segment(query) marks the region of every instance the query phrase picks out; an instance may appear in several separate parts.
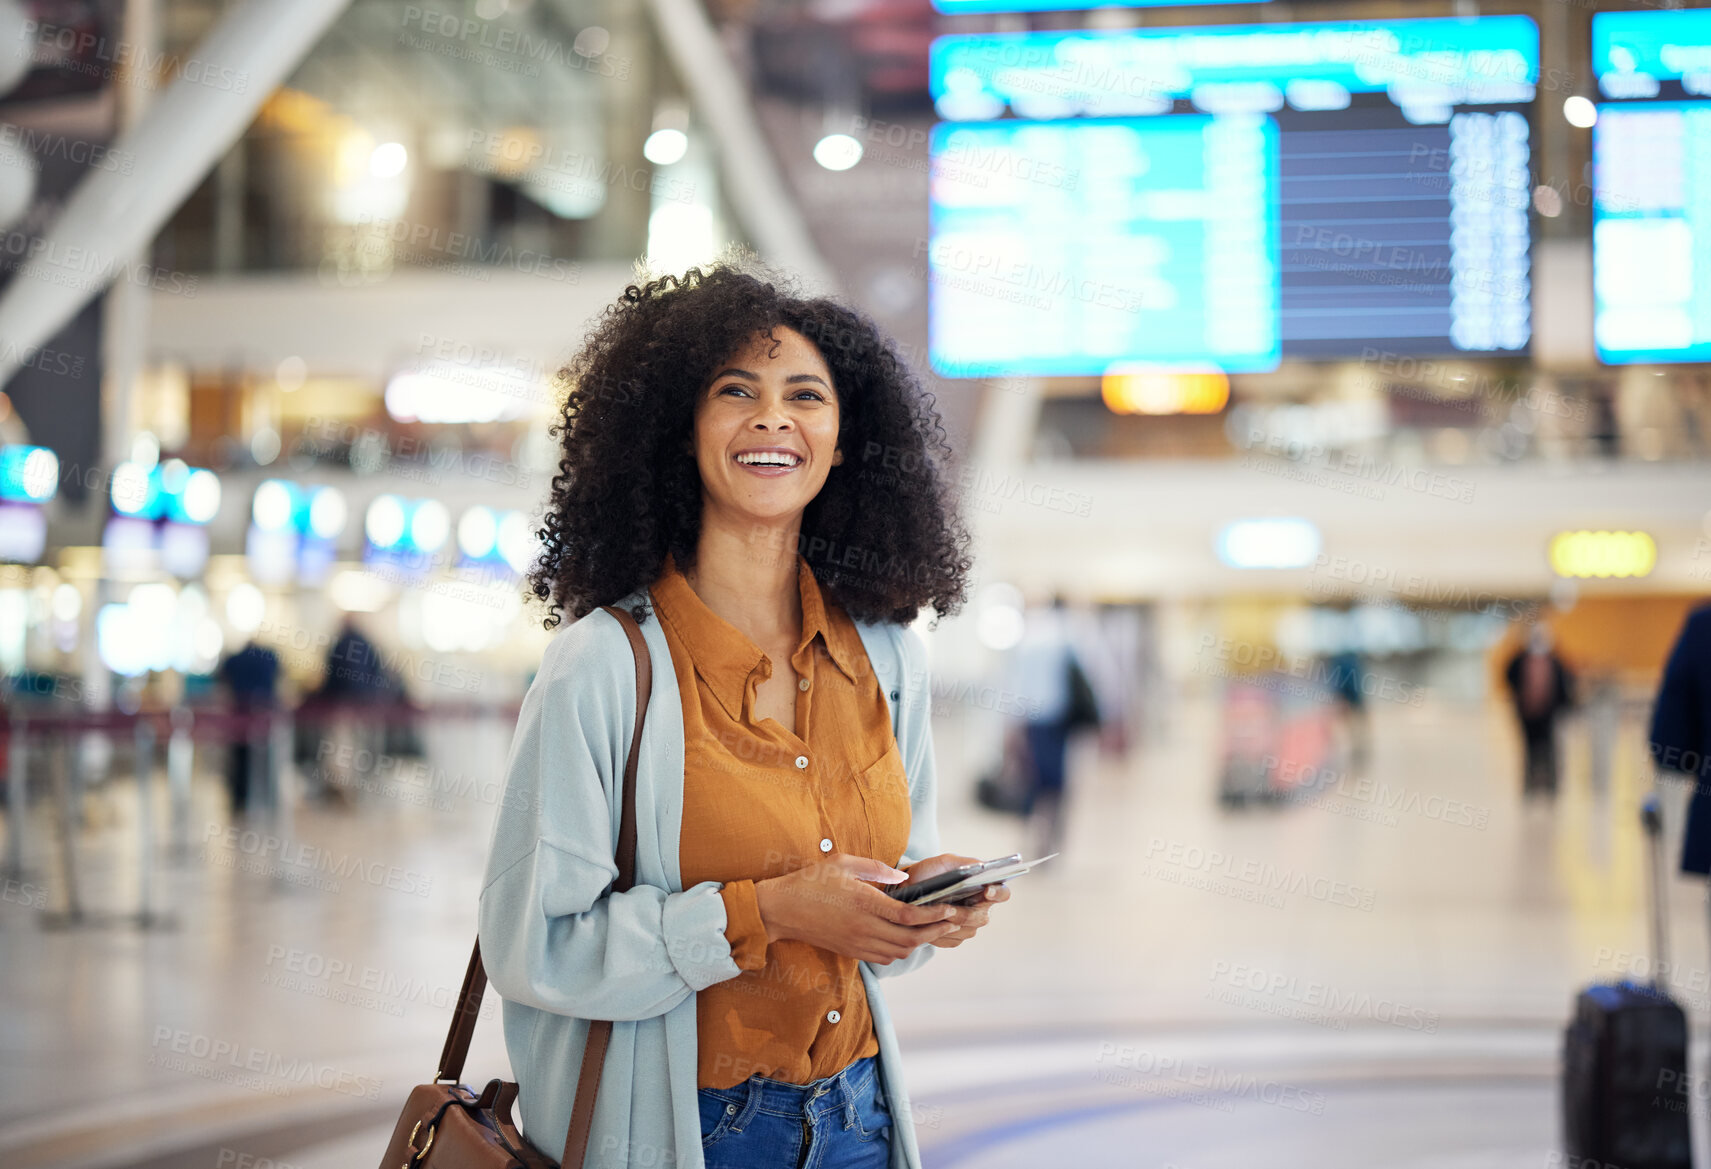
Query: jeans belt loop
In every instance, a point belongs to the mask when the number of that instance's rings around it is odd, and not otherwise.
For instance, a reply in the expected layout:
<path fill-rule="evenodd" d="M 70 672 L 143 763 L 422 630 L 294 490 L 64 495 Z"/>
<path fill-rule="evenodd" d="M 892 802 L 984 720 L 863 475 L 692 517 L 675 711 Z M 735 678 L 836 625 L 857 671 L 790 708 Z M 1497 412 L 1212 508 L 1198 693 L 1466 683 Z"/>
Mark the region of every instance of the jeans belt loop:
<path fill-rule="evenodd" d="M 744 1081 L 745 1098 L 737 1113 L 732 1119 L 729 1130 L 739 1134 L 758 1110 L 760 1100 L 764 1089 L 757 1079 L 752 1076 Z"/>
<path fill-rule="evenodd" d="M 841 1071 L 838 1075 L 837 1080 L 840 1093 L 844 1117 L 844 1128 L 848 1129 L 854 1126 L 856 1121 L 855 1093 L 851 1082 L 851 1069 L 857 1065 L 851 1064 Z"/>

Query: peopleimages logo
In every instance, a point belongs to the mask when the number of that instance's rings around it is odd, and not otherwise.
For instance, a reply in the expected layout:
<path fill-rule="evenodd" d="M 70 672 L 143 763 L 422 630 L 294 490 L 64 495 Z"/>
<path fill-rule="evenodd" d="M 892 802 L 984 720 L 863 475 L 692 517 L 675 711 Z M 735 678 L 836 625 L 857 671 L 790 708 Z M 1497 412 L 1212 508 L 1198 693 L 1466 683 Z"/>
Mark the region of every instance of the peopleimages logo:
<path fill-rule="evenodd" d="M 1101 1042 L 1094 1060 L 1106 1069 L 1095 1069 L 1095 1076 L 1102 1070 L 1135 1072 L 1150 1078 L 1205 1090 L 1225 1104 L 1231 1099 L 1247 1099 L 1316 1115 L 1323 1115 L 1326 1099 L 1324 1093 L 1282 1082 L 1262 1079 L 1250 1073 L 1232 1071 L 1201 1061 L 1186 1060 L 1127 1045 Z M 1126 1086 L 1146 1087 L 1149 1081 L 1130 1079 Z M 1122 1083 L 1122 1079 L 1106 1076 L 1107 1082 Z"/>
<path fill-rule="evenodd" d="M 1273 894 L 1300 894 L 1319 901 L 1370 911 L 1375 903 L 1376 891 L 1340 880 L 1287 867 L 1283 868 L 1252 858 L 1244 858 L 1192 844 L 1152 837 L 1144 853 L 1145 860 L 1156 860 L 1173 868 L 1234 882 Z"/>
<path fill-rule="evenodd" d="M 1426 793 L 1378 780 L 1275 755 L 1264 755 L 1261 761 L 1267 772 L 1293 793 L 1295 802 L 1396 826 L 1396 811 L 1454 825 L 1484 831 L 1489 821 L 1490 809 L 1433 792 Z M 1353 811 L 1337 805 L 1336 797 L 1355 805 Z"/>
<path fill-rule="evenodd" d="M 619 80 L 629 80 L 631 61 L 603 53 L 585 55 L 556 38 L 538 35 L 527 28 L 496 21 L 474 19 L 455 12 L 440 11 L 409 5 L 404 8 L 402 25 L 407 43 L 414 47 L 459 48 L 467 55 L 479 50 L 514 58 L 528 65 L 528 75 L 537 75 L 543 63 L 559 70 L 575 69 Z"/>
<path fill-rule="evenodd" d="M 1368 697 L 1419 707 L 1425 702 L 1428 692 L 1424 686 L 1367 670 L 1347 670 L 1332 665 L 1315 655 L 1287 655 L 1275 647 L 1221 637 L 1208 633 L 1202 635 L 1199 656 L 1203 659 L 1209 656 L 1219 663 L 1227 663 L 1257 673 L 1267 670 L 1296 679 L 1306 679 L 1316 686 L 1338 688 L 1345 683 L 1353 683 Z M 1232 672 L 1215 666 L 1207 671 L 1214 676 L 1228 676 Z"/>
<path fill-rule="evenodd" d="M 1375 1022 L 1430 1034 L 1437 1032 L 1440 1018 L 1438 1013 L 1363 991 L 1348 990 L 1326 983 L 1260 967 L 1218 960 L 1214 962 L 1209 979 L 1234 990 L 1308 1007 L 1321 1008 L 1333 1016 L 1363 1017 Z"/>
<path fill-rule="evenodd" d="M 210 822 L 205 830 L 204 849 L 218 838 L 227 851 L 252 863 L 237 867 L 287 878 L 299 877 L 303 883 L 314 884 L 335 893 L 339 887 L 336 880 L 322 880 L 319 874 L 338 879 L 355 879 L 367 884 L 425 897 L 432 889 L 432 876 L 396 865 L 348 854 L 336 854 L 315 845 L 289 841 L 279 836 Z M 222 863 L 217 856 L 205 857 L 211 863 Z"/>
<path fill-rule="evenodd" d="M 180 1029 L 158 1025 L 154 1030 L 150 1064 L 282 1095 L 286 1084 L 310 1085 L 366 1099 L 378 1099 L 382 1081 L 317 1062 Z"/>
<path fill-rule="evenodd" d="M 20 26 L 20 41 L 29 40 L 60 68 L 103 78 L 120 69 L 126 69 L 145 86 L 152 88 L 156 78 L 180 78 L 188 82 L 225 92 L 245 94 L 249 83 L 248 73 L 193 57 L 184 59 L 163 52 L 151 53 L 131 41 L 111 41 L 88 30 L 27 19 Z"/>

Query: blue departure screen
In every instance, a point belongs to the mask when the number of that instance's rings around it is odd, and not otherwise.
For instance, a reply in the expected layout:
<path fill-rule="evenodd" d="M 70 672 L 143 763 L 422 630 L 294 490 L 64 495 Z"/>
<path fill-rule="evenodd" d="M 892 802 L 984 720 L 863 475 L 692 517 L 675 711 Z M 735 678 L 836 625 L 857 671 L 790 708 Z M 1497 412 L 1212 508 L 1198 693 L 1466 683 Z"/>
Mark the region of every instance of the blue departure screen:
<path fill-rule="evenodd" d="M 1062 11 L 1112 7 L 1127 8 L 1173 6 L 1226 3 L 1230 0 L 933 0 L 933 5 L 938 11 L 949 14 Z M 1249 3 L 1263 3 L 1269 0 L 1244 0 Z"/>
<path fill-rule="evenodd" d="M 1530 337 L 1530 109 L 1538 74 L 1537 27 L 1525 16 L 940 37 L 932 51 L 932 94 L 943 118 L 932 137 L 930 355 L 946 376 L 1017 374 L 1098 375 L 1123 362 L 1246 370 L 1273 368 L 1283 357 L 1340 358 L 1377 350 L 1402 354 L 1511 354 L 1526 351 Z"/>
<path fill-rule="evenodd" d="M 1679 79 L 1688 93 L 1711 94 L 1711 10 L 1692 10 L 1597 13 L 1593 17 L 1592 50 L 1594 71 L 1599 79 L 1600 91 L 1608 98 L 1646 98 L 1660 96 L 1660 82 Z"/>
<path fill-rule="evenodd" d="M 1711 361 L 1711 101 L 1698 98 L 1711 92 L 1711 11 L 1596 13 L 1593 23 L 1593 56 L 1602 95 L 1618 100 L 1601 103 L 1593 133 L 1593 187 L 1594 339 L 1600 359 L 1609 364 Z"/>
<path fill-rule="evenodd" d="M 1277 126 L 1265 115 L 1185 117 L 1057 123 L 1016 122 L 941 125 L 934 130 L 931 240 L 927 254 L 932 302 L 930 350 L 941 365 L 967 375 L 1096 373 L 1122 361 L 1170 365 L 1210 362 L 1228 371 L 1270 369 L 1278 362 Z"/>

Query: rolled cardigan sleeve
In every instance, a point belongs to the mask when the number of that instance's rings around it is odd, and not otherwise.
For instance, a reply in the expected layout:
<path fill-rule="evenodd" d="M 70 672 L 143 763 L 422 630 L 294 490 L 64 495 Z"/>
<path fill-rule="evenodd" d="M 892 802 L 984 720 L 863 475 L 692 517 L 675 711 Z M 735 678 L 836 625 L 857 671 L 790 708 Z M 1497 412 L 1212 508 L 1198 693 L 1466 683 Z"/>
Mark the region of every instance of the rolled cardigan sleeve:
<path fill-rule="evenodd" d="M 902 671 L 897 738 L 909 791 L 911 810 L 910 834 L 900 865 L 907 865 L 942 853 L 936 812 L 937 802 L 936 765 L 931 730 L 931 691 L 927 649 L 919 634 L 909 627 L 898 627 L 895 632 Z M 931 959 L 939 948 L 923 943 L 908 956 L 885 965 L 867 964 L 876 977 L 891 977 L 917 969 Z"/>
<path fill-rule="evenodd" d="M 768 938 L 763 920 L 760 914 L 755 884 L 752 880 L 726 882 L 721 890 L 727 917 L 725 933 L 733 951 L 733 959 L 743 971 L 763 969 L 767 963 Z"/>
<path fill-rule="evenodd" d="M 478 933 L 488 978 L 502 997 L 540 1009 L 587 1019 L 635 1020 L 663 1015 L 695 991 L 740 973 L 725 936 L 726 910 L 717 883 L 707 881 L 678 893 L 643 883 L 623 893 L 607 893 L 618 872 L 614 858 L 615 776 L 620 778 L 633 720 L 634 679 L 628 642 L 612 617 L 596 611 L 554 637 L 522 705 L 506 768 L 506 777 L 480 897 Z"/>

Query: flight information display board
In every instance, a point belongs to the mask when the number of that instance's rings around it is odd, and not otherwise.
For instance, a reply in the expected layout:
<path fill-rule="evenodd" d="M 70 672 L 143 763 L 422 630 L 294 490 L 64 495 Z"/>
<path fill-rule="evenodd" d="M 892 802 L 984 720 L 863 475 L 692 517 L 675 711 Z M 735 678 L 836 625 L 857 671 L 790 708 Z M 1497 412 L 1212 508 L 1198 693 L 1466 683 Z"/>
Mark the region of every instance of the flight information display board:
<path fill-rule="evenodd" d="M 1599 358 L 1609 364 L 1711 361 L 1711 99 L 1711 23 L 1711 10 L 1596 13 L 1593 19 L 1593 60 L 1603 101 L 1593 131 L 1593 188 L 1594 338 Z"/>
<path fill-rule="evenodd" d="M 1279 360 L 1277 235 L 1278 133 L 1273 120 L 1257 115 L 1217 118 L 1193 115 L 1161 119 L 1102 120 L 1094 123 L 1003 122 L 939 125 L 932 146 L 940 159 L 979 160 L 979 184 L 936 176 L 929 252 L 934 310 L 929 316 L 930 353 L 963 376 L 1076 374 L 1125 362 L 1178 365 L 1209 361 L 1229 371 L 1275 368 Z M 1040 178 L 1084 173 L 1098 170 L 1098 188 L 1084 191 Z"/>
<path fill-rule="evenodd" d="M 934 129 L 928 254 L 930 357 L 946 376 L 1045 373 L 1096 376 L 1123 362 L 1242 371 L 1274 367 L 1283 357 L 1354 358 L 1374 349 L 1399 355 L 1524 353 L 1531 335 L 1529 114 L 1539 68 L 1537 26 L 1525 16 L 954 36 L 935 41 L 931 64 L 933 97 L 945 122 Z M 1255 154 L 1240 161 L 1230 141 Z"/>
<path fill-rule="evenodd" d="M 933 6 L 940 12 L 950 14 L 1063 11 L 1103 8 L 1130 8 L 1176 6 L 1229 3 L 1231 0 L 933 0 Z M 1242 0 L 1247 3 L 1264 3 L 1270 0 Z"/>

